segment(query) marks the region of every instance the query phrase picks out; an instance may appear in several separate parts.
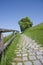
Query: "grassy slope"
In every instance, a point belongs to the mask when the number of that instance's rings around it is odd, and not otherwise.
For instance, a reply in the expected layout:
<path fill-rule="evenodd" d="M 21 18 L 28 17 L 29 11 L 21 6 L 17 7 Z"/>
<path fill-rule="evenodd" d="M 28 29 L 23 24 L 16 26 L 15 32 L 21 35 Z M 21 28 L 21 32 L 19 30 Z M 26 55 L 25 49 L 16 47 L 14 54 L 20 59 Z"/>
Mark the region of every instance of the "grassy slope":
<path fill-rule="evenodd" d="M 13 41 L 11 43 L 7 50 L 6 49 L 4 60 L 2 56 L 2 64 L 0 65 L 12 65 L 10 63 L 13 57 L 16 57 L 15 50 L 17 47 L 18 42 L 20 37 L 20 35 L 17 35 Z"/>
<path fill-rule="evenodd" d="M 3 43 L 5 43 L 14 35 L 12 34 L 9 35 L 3 38 Z"/>
<path fill-rule="evenodd" d="M 39 24 L 38 25 L 31 28 L 28 28 L 28 29 L 24 31 L 24 34 L 28 35 L 27 36 L 32 38 L 33 39 L 43 47 L 43 23 Z"/>

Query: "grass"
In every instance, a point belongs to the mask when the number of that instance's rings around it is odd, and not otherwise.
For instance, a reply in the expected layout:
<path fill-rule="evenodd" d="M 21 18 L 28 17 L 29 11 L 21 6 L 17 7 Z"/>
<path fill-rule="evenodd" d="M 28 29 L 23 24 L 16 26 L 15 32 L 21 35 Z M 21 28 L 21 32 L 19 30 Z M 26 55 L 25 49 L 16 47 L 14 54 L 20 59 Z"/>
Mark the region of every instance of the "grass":
<path fill-rule="evenodd" d="M 39 44 L 43 47 L 43 23 L 39 24 L 31 28 L 26 29 L 24 32 L 24 34 L 33 39 Z"/>
<path fill-rule="evenodd" d="M 3 38 L 3 43 L 5 43 L 14 35 L 12 34 L 9 35 Z"/>
<path fill-rule="evenodd" d="M 11 65 L 11 62 L 12 58 L 16 57 L 15 50 L 17 47 L 18 42 L 20 37 L 20 35 L 17 35 L 13 41 L 12 41 L 10 45 L 5 52 L 5 57 L 3 56 L 2 58 L 1 65 Z"/>

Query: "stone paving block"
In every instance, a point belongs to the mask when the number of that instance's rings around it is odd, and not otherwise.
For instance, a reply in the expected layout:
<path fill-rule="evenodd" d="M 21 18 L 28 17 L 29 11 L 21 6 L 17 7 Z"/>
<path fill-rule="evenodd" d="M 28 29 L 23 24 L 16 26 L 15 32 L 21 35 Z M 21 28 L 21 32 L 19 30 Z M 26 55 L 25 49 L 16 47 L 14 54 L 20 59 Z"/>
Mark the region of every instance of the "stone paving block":
<path fill-rule="evenodd" d="M 13 51 L 16 52 L 18 52 L 18 50 Z"/>
<path fill-rule="evenodd" d="M 25 53 L 26 55 L 26 51 L 23 52 L 22 50 L 21 54 L 24 54 Z"/>
<path fill-rule="evenodd" d="M 29 59 L 32 60 L 36 60 L 36 57 L 34 56 L 29 56 Z"/>
<path fill-rule="evenodd" d="M 21 54 L 16 54 L 16 56 L 21 56 Z"/>
<path fill-rule="evenodd" d="M 42 55 L 38 55 L 37 58 L 39 59 L 43 59 L 43 56 Z"/>
<path fill-rule="evenodd" d="M 33 50 L 31 48 L 26 51 L 31 52 L 33 51 Z"/>
<path fill-rule="evenodd" d="M 25 64 L 23 65 L 32 65 L 32 62 L 28 61 L 23 63 Z"/>
<path fill-rule="evenodd" d="M 23 57 L 23 61 L 27 61 L 29 59 L 27 57 Z"/>
<path fill-rule="evenodd" d="M 35 43 L 35 40 L 33 40 L 33 43 Z"/>
<path fill-rule="evenodd" d="M 22 56 L 27 56 L 27 54 L 22 54 Z"/>
<path fill-rule="evenodd" d="M 38 60 L 37 60 L 32 63 L 35 65 L 42 65 L 40 61 Z"/>
<path fill-rule="evenodd" d="M 42 55 L 42 52 L 37 51 L 36 54 L 38 55 Z"/>
<path fill-rule="evenodd" d="M 22 47 L 22 51 L 27 51 L 27 49 L 23 48 Z"/>
<path fill-rule="evenodd" d="M 21 49 L 19 48 L 18 46 L 17 50 Z"/>
<path fill-rule="evenodd" d="M 23 59 L 19 57 L 20 58 L 15 58 L 12 60 L 18 62 L 23 61 Z"/>
<path fill-rule="evenodd" d="M 43 49 L 38 50 L 43 53 Z"/>
<path fill-rule="evenodd" d="M 32 47 L 32 44 L 29 44 L 29 47 Z"/>
<path fill-rule="evenodd" d="M 20 48 L 18 51 L 21 52 Z"/>
<path fill-rule="evenodd" d="M 31 48 L 35 48 L 35 46 L 33 45 L 31 45 Z"/>
<path fill-rule="evenodd" d="M 20 62 L 18 62 L 17 65 L 22 65 L 22 63 Z"/>
<path fill-rule="evenodd" d="M 16 65 L 16 63 L 14 62 L 10 63 L 13 65 Z"/>
<path fill-rule="evenodd" d="M 40 59 L 40 60 L 43 65 L 43 59 Z"/>
<path fill-rule="evenodd" d="M 43 47 L 39 48 L 40 49 L 39 52 L 40 50 L 43 54 Z"/>
<path fill-rule="evenodd" d="M 37 54 L 33 53 L 35 52 L 30 52 L 29 55 L 33 55 L 32 56 Z"/>
<path fill-rule="evenodd" d="M 39 48 L 35 47 L 34 46 L 34 50 L 39 50 Z"/>
<path fill-rule="evenodd" d="M 36 48 L 39 48 L 41 46 L 37 45 L 36 44 Z"/>
<path fill-rule="evenodd" d="M 21 53 L 17 51 L 16 54 L 20 54 Z"/>

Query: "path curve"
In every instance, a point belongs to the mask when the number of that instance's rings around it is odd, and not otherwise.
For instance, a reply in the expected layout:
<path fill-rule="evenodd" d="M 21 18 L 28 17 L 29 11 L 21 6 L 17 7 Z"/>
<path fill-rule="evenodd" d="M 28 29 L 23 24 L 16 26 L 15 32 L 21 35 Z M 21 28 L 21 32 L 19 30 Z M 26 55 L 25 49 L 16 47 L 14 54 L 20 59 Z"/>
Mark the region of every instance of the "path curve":
<path fill-rule="evenodd" d="M 17 49 L 15 50 L 16 52 L 16 58 L 13 58 L 12 63 L 12 65 L 43 65 L 43 48 L 42 48 L 33 40 L 22 34 L 21 37 L 21 39 L 19 41 L 19 45 L 17 45 Z"/>

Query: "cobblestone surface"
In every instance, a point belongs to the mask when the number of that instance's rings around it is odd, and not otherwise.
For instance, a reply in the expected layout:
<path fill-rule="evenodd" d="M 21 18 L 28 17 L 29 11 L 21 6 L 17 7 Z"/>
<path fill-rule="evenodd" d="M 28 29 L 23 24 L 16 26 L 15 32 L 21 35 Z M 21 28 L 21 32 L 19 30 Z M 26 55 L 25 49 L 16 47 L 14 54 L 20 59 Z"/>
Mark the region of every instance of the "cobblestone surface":
<path fill-rule="evenodd" d="M 12 65 L 43 65 L 43 48 L 38 45 L 35 41 L 36 40 L 33 40 L 24 35 L 21 35 L 21 39 L 19 40 L 20 44 L 18 46 L 17 44 L 17 49 L 15 50 L 16 54 L 16 58 L 13 58 L 12 63 Z"/>

